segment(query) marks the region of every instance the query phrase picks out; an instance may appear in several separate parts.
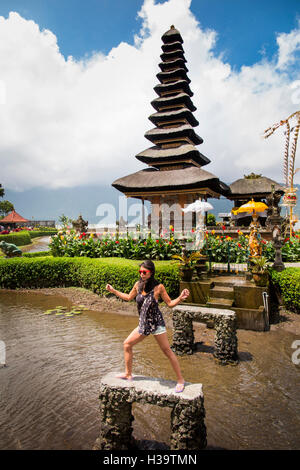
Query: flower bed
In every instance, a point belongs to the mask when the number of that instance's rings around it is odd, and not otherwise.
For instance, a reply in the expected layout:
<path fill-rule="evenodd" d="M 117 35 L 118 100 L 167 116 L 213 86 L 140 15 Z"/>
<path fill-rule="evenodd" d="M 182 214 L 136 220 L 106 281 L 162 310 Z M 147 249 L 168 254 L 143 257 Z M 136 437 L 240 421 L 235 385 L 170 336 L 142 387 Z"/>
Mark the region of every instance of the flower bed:
<path fill-rule="evenodd" d="M 182 249 L 180 243 L 174 237 L 164 238 L 162 237 L 153 239 L 151 238 L 144 239 L 131 236 L 130 235 L 123 238 L 116 236 L 110 236 L 106 234 L 99 236 L 93 234 L 86 234 L 76 235 L 70 230 L 65 232 L 60 232 L 52 237 L 49 247 L 53 256 L 59 256 L 74 257 L 83 256 L 91 258 L 110 257 L 116 257 L 130 259 L 141 259 L 166 260 L 171 259 L 172 255 L 181 253 Z"/>
<path fill-rule="evenodd" d="M 243 263 L 247 262 L 249 255 L 249 235 L 244 235 L 242 231 L 238 230 L 238 238 L 233 240 L 230 236 L 220 235 L 215 236 L 214 229 L 211 233 L 207 232 L 203 249 L 203 253 L 211 255 L 211 261 L 221 263 L 227 263 L 228 261 L 232 263 Z M 300 261 L 300 238 L 298 234 L 296 234 L 291 238 L 287 238 L 283 240 L 282 253 L 282 258 L 284 262 L 295 262 Z M 266 257 L 268 261 L 274 261 L 275 257 L 275 249 L 272 241 L 266 241 L 262 239 L 262 256 Z"/>

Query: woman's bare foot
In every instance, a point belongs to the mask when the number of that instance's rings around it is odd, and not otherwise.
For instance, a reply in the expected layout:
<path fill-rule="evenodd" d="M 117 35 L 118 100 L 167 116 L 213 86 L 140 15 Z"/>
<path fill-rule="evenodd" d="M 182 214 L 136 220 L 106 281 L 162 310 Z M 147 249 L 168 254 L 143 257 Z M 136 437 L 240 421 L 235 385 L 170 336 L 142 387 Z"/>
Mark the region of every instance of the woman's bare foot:
<path fill-rule="evenodd" d="M 180 383 L 178 382 L 175 388 L 175 392 L 178 393 L 179 393 L 183 392 L 185 387 L 185 383 Z"/>
<path fill-rule="evenodd" d="M 126 380 L 132 380 L 132 375 L 129 375 L 125 373 L 124 374 L 120 374 L 116 375 L 116 378 L 120 378 Z"/>

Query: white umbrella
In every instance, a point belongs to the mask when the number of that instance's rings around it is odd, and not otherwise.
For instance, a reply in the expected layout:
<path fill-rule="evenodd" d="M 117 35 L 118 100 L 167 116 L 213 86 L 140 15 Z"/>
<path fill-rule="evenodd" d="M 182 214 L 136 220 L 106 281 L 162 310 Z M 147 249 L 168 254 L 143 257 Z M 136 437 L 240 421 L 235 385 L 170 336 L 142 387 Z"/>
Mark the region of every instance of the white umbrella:
<path fill-rule="evenodd" d="M 201 249 L 203 247 L 204 241 L 204 233 L 205 229 L 204 216 L 204 212 L 206 212 L 209 210 L 213 209 L 213 206 L 209 203 L 205 201 L 197 200 L 195 202 L 190 204 L 184 209 L 181 209 L 185 212 L 195 212 L 199 213 L 198 218 L 198 222 L 196 228 L 196 239 L 195 244 L 197 249 Z"/>
<path fill-rule="evenodd" d="M 188 205 L 186 208 L 182 209 L 182 211 L 187 212 L 206 212 L 209 210 L 213 209 L 213 206 L 209 203 L 205 201 L 197 200 L 196 201 Z"/>

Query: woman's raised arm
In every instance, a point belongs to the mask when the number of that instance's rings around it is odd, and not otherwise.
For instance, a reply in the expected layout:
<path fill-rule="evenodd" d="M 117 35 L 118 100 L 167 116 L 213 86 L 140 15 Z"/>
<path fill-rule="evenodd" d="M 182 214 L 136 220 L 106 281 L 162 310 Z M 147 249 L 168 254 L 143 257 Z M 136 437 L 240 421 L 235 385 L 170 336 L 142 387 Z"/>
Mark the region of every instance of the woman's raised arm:
<path fill-rule="evenodd" d="M 168 307 L 173 308 L 183 300 L 185 300 L 190 294 L 189 290 L 188 289 L 184 289 L 181 293 L 176 299 L 172 300 L 171 299 L 168 294 L 164 286 L 162 285 L 161 284 L 160 293 L 161 297 Z"/>
<path fill-rule="evenodd" d="M 132 289 L 129 294 L 124 293 L 120 292 L 115 289 L 109 284 L 106 285 L 106 290 L 107 290 L 123 300 L 127 301 L 131 301 L 132 300 L 136 297 L 137 293 L 137 286 L 138 282 L 137 282 Z"/>

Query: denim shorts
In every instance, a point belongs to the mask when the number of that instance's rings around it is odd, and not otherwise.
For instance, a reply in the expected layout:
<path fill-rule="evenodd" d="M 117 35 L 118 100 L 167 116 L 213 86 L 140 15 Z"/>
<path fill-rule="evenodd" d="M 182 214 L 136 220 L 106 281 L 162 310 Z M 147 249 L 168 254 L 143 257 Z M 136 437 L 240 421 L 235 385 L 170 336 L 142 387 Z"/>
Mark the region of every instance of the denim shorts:
<path fill-rule="evenodd" d="M 166 332 L 166 327 L 164 326 L 158 326 L 156 330 L 151 334 L 155 335 L 159 335 Z"/>

